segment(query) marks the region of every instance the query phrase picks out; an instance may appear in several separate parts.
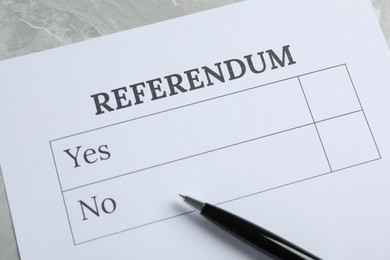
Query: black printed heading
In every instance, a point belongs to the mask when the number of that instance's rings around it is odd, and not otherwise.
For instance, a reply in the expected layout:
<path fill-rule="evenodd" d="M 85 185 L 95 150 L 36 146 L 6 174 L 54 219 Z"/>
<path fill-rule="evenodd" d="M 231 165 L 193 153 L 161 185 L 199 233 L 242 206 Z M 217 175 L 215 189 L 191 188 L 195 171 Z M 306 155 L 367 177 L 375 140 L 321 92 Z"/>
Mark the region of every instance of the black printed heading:
<path fill-rule="evenodd" d="M 104 113 L 126 108 L 161 99 L 180 94 L 187 93 L 217 84 L 223 83 L 241 78 L 250 73 L 258 74 L 263 73 L 268 69 L 274 70 L 283 67 L 296 64 L 290 50 L 290 45 L 286 45 L 282 47 L 281 53 L 278 53 L 271 49 L 259 52 L 255 55 L 251 54 L 247 55 L 242 58 L 235 58 L 216 63 L 211 66 L 203 66 L 185 71 L 181 73 L 177 73 L 132 84 L 105 92 L 98 93 L 91 95 L 95 108 L 95 115 L 99 115 Z"/>

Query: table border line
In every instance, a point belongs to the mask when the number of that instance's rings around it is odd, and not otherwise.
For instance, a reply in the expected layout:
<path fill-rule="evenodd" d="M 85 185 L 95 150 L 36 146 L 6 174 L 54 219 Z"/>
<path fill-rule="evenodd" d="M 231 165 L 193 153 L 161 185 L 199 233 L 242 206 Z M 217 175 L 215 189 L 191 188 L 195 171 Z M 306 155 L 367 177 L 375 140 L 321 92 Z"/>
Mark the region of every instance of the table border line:
<path fill-rule="evenodd" d="M 68 138 L 88 133 L 113 126 L 122 124 L 143 118 L 144 118 L 198 104 L 232 95 L 270 85 L 281 82 L 297 78 L 302 89 L 302 86 L 299 77 L 312 74 L 331 69 L 344 66 L 346 70 L 359 103 L 361 109 L 344 114 L 317 121 L 315 121 L 313 117 L 313 122 L 311 123 L 285 130 L 273 133 L 260 137 L 251 139 L 230 145 L 218 148 L 201 153 L 154 166 L 143 169 L 145 170 L 182 160 L 223 149 L 267 137 L 279 134 L 315 124 L 354 113 L 362 112 L 367 124 L 379 156 L 378 158 L 373 159 L 342 168 L 334 170 L 330 168 L 329 172 L 324 173 L 281 185 L 260 191 L 217 203 L 216 205 L 222 204 L 259 194 L 309 180 L 313 179 L 339 171 L 355 167 L 382 159 L 378 146 L 365 113 L 351 76 L 346 64 L 345 63 L 313 71 L 295 76 L 286 78 L 241 90 L 191 103 L 164 110 L 115 123 L 69 135 L 50 140 L 49 144 L 52 154 L 59 185 L 61 191 L 69 226 L 71 231 L 72 239 L 75 246 L 121 233 L 138 228 L 150 225 L 185 215 L 194 211 L 187 212 L 140 225 L 94 238 L 77 243 L 76 242 L 65 200 L 64 192 L 68 191 L 105 181 L 131 174 L 127 173 L 103 180 L 66 190 L 63 190 L 61 180 L 59 175 L 52 144 L 54 142 Z M 142 169 L 141 169 L 131 173 L 142 171 Z"/>

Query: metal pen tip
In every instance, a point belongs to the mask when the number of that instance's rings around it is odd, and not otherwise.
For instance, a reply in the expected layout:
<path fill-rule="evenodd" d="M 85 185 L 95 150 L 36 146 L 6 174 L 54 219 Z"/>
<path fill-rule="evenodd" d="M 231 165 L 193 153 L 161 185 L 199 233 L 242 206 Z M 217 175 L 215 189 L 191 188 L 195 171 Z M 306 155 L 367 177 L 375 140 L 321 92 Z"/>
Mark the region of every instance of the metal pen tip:
<path fill-rule="evenodd" d="M 191 206 L 193 208 L 198 211 L 201 211 L 205 204 L 205 203 L 192 198 L 188 196 L 179 194 L 179 195 L 183 200 L 185 202 Z"/>

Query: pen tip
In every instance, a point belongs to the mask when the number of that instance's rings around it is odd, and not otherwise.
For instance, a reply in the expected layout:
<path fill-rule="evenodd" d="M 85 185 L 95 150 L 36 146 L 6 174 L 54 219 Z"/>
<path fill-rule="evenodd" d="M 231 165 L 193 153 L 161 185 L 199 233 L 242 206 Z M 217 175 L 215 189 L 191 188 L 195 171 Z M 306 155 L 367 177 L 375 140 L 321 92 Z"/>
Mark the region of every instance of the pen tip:
<path fill-rule="evenodd" d="M 179 195 L 183 200 L 185 202 L 198 211 L 201 211 L 203 208 L 205 204 L 204 202 L 201 202 L 193 198 L 186 195 L 183 195 L 179 194 Z"/>

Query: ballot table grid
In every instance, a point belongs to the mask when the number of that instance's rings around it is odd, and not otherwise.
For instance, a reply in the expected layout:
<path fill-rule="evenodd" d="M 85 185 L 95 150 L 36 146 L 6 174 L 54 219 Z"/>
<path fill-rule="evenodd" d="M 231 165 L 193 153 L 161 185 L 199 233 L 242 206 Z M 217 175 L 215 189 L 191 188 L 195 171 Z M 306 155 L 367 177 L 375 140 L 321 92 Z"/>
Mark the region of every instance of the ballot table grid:
<path fill-rule="evenodd" d="M 201 160 L 212 163 L 219 160 L 227 153 L 235 158 L 246 152 L 256 150 L 260 154 L 271 152 L 281 153 L 280 158 L 294 165 L 291 171 L 302 171 L 301 175 L 287 177 L 277 170 L 272 170 L 277 167 L 274 162 L 260 161 L 271 174 L 262 176 L 263 180 L 274 174 L 273 180 L 263 186 L 256 184 L 243 184 L 242 188 L 218 200 L 218 204 L 240 199 L 274 189 L 381 159 L 380 153 L 346 64 L 342 64 L 238 91 L 118 123 L 51 140 L 50 146 L 74 245 L 77 245 L 181 216 L 189 212 L 178 213 L 171 209 L 166 209 L 162 206 L 167 196 L 174 196 L 178 187 L 174 185 L 160 192 L 158 197 L 147 197 L 149 194 L 137 194 L 133 191 L 141 185 L 158 187 L 162 179 L 175 181 L 182 176 L 172 173 L 185 168 L 187 163 L 198 165 Z M 126 205 L 126 199 L 141 196 L 152 202 L 138 209 L 138 216 L 128 215 L 133 205 Z M 123 152 L 126 147 L 137 144 L 142 146 L 143 153 L 124 156 Z M 119 143 L 110 137 L 134 131 L 137 135 L 133 138 Z M 85 170 L 77 160 L 78 155 L 82 157 L 90 164 L 100 161 L 98 166 Z M 300 152 L 305 159 L 309 158 L 317 168 L 305 168 L 304 163 L 300 162 Z M 211 119 L 197 118 L 197 110 L 207 110 Z M 123 169 L 114 169 L 115 164 L 120 164 L 132 157 L 132 163 L 126 164 Z M 238 101 L 228 113 L 220 108 L 233 104 L 232 100 Z M 241 158 L 249 165 L 256 164 L 256 159 Z M 154 126 L 159 128 L 153 130 L 162 133 L 152 135 L 147 131 Z M 256 179 L 257 167 L 246 177 Z M 94 148 L 82 151 L 83 147 L 79 144 L 83 142 Z M 214 173 L 221 165 L 216 165 L 206 169 Z M 221 131 L 228 128 L 231 132 L 221 137 Z M 233 166 L 241 163 L 239 158 L 230 162 Z M 168 140 L 160 140 L 168 133 L 172 135 Z M 236 177 L 229 176 L 231 183 L 237 183 Z M 258 118 L 253 119 L 253 111 L 259 112 Z M 184 134 L 193 131 L 191 140 Z M 179 119 L 180 124 L 175 125 L 172 118 Z M 297 149 L 297 156 L 287 152 Z M 199 178 L 198 173 L 187 173 Z M 98 143 L 103 139 L 110 140 L 105 143 Z M 218 119 L 228 117 L 220 123 Z M 222 173 L 216 173 L 214 180 Z M 335 133 L 341 135 L 334 139 Z M 206 122 L 208 127 L 200 125 Z M 211 176 L 202 176 L 205 180 Z"/>

